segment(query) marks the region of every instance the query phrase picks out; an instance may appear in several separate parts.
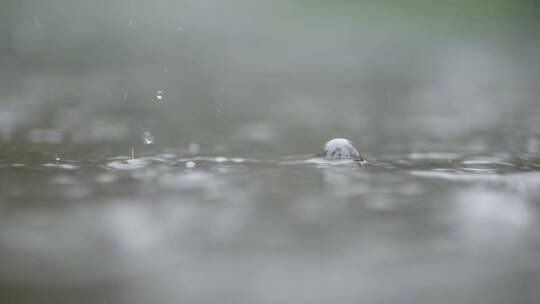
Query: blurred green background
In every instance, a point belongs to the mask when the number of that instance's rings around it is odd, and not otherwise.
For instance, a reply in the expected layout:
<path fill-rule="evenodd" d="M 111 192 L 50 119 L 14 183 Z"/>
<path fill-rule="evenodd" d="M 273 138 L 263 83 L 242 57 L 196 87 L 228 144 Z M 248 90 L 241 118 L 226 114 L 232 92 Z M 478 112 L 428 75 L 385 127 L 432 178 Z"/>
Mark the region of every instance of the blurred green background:
<path fill-rule="evenodd" d="M 420 138 L 447 140 L 486 131 L 496 142 L 530 136 L 538 126 L 539 35 L 539 3 L 531 0 L 461 1 L 213 1 L 209 0 L 191 1 L 4 1 L 0 13 L 0 112 L 3 118 L 0 123 L 4 141 L 36 141 L 30 133 L 34 128 L 59 130 L 62 143 L 135 143 L 143 131 L 150 130 L 161 145 L 187 144 L 192 141 L 238 147 L 240 143 L 252 143 L 239 151 L 248 153 L 267 151 L 283 153 L 307 152 L 329 137 L 342 134 L 373 147 L 380 141 Z M 156 100 L 159 91 L 165 98 Z"/>

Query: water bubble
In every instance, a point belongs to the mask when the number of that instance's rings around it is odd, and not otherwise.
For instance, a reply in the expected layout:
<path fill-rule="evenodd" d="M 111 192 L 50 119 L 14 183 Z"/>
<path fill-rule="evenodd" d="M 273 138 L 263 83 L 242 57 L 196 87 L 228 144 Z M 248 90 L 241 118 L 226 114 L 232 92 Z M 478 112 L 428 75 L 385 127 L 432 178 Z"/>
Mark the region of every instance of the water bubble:
<path fill-rule="evenodd" d="M 326 143 L 323 150 L 322 156 L 327 159 L 333 159 L 331 160 L 340 159 L 350 159 L 354 160 L 363 161 L 363 159 L 350 140 L 342 138 L 334 138 Z"/>
<path fill-rule="evenodd" d="M 185 167 L 188 168 L 194 168 L 196 165 L 197 164 L 193 161 L 189 161 L 185 163 Z"/>
<path fill-rule="evenodd" d="M 157 90 L 156 93 L 156 99 L 160 101 L 163 100 L 164 97 L 163 92 L 162 90 Z"/>
<path fill-rule="evenodd" d="M 142 139 L 144 144 L 149 145 L 154 143 L 155 138 L 149 131 L 145 131 L 144 133 L 143 131 Z"/>

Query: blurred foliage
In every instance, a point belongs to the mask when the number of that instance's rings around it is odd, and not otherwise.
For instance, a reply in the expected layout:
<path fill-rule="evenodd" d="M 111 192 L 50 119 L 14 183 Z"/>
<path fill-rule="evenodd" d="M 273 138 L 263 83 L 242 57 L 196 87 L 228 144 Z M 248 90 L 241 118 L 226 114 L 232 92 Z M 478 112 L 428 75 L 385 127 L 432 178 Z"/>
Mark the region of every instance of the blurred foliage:
<path fill-rule="evenodd" d="M 540 6 L 538 1 L 532 0 L 455 0 L 449 1 L 415 0 L 402 1 L 390 0 L 369 1 L 361 0 L 340 0 L 334 1 L 318 0 L 301 2 L 301 6 L 322 18 L 333 17 L 340 20 L 349 19 L 357 22 L 374 26 L 393 26 L 420 29 L 427 31 L 461 35 L 480 34 L 499 34 L 508 30 L 518 30 L 529 28 L 534 32 L 538 29 Z"/>
<path fill-rule="evenodd" d="M 17 125 L 54 126 L 66 129 L 90 130 L 96 125 L 114 125 L 118 121 L 161 131 L 156 138 L 194 138 L 217 142 L 226 130 L 233 134 L 239 123 L 286 120 L 287 134 L 295 138 L 324 137 L 325 130 L 356 128 L 358 120 L 372 128 L 372 134 L 389 128 L 388 115 L 414 114 L 414 103 L 424 97 L 437 114 L 468 109 L 470 95 L 482 98 L 477 104 L 504 104 L 511 99 L 512 103 L 528 105 L 537 102 L 537 95 L 521 93 L 521 87 L 533 85 L 538 74 L 539 19 L 540 4 L 532 0 L 377 1 L 315 0 L 165 0 L 153 1 L 137 0 L 85 1 L 63 0 L 3 0 L 0 5 L 0 101 L 11 104 L 3 109 L 13 121 L 5 124 L 11 128 Z M 501 83 L 521 85 L 516 91 L 521 98 L 492 98 L 512 93 L 506 89 L 492 94 Z M 361 121 L 360 116 L 369 109 L 375 113 L 373 121 Z M 165 100 L 158 104 L 154 101 L 157 89 L 165 92 Z M 341 102 L 342 112 L 333 110 L 335 102 Z M 347 122 L 341 119 L 343 113 L 352 114 Z M 479 89 L 482 84 L 492 86 L 484 91 Z M 302 109 L 303 119 L 298 118 L 297 109 Z M 283 111 L 295 114 L 284 118 Z M 321 117 L 328 118 L 325 128 Z M 141 135 L 133 131 L 135 139 Z"/>
<path fill-rule="evenodd" d="M 79 63 L 93 62 L 97 57 L 102 64 L 111 64 L 127 60 L 125 56 L 115 55 L 130 50 L 144 51 L 158 50 L 162 53 L 174 53 L 186 43 L 198 45 L 199 52 L 207 48 L 204 41 L 222 39 L 232 33 L 257 37 L 265 36 L 300 37 L 314 35 L 332 35 L 337 32 L 352 35 L 357 31 L 378 29 L 383 31 L 426 33 L 433 35 L 468 37 L 491 35 L 497 37 L 521 37 L 525 42 L 538 36 L 538 29 L 540 5 L 535 0 L 470 0 L 439 1 L 423 0 L 395 1 L 388 0 L 370 1 L 337 0 L 333 1 L 314 0 L 304 1 L 249 1 L 245 0 L 221 1 L 213 0 L 187 1 L 129 1 L 125 0 L 105 1 L 73 1 L 69 0 L 27 1 L 3 0 L 0 7 L 0 58 L 7 56 L 32 65 L 52 60 L 68 63 L 74 61 Z M 187 29 L 181 41 L 175 40 L 178 27 Z"/>

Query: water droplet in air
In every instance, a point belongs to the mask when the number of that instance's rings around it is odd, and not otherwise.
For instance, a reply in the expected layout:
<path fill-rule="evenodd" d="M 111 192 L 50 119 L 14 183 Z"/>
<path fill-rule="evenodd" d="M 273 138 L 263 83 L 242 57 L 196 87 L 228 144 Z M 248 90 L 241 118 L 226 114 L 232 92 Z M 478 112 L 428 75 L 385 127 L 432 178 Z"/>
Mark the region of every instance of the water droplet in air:
<path fill-rule="evenodd" d="M 160 101 L 163 100 L 164 97 L 163 92 L 162 90 L 157 90 L 156 95 L 156 99 Z"/>
<path fill-rule="evenodd" d="M 142 139 L 144 144 L 149 145 L 154 143 L 155 138 L 149 131 L 145 131 L 144 133 L 143 131 Z"/>

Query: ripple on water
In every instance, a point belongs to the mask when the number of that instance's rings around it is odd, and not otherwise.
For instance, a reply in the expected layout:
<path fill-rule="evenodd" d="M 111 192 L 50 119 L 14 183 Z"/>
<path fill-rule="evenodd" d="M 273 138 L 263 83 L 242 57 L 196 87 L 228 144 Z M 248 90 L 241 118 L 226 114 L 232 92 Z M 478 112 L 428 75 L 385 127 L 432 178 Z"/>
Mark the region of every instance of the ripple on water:
<path fill-rule="evenodd" d="M 203 163 L 246 163 L 248 162 L 253 163 L 257 163 L 261 162 L 260 160 L 241 158 L 229 158 L 221 156 L 214 157 L 198 156 L 197 157 L 183 158 L 181 158 L 177 159 L 177 162 L 182 163 L 190 162 Z"/>
<path fill-rule="evenodd" d="M 117 160 L 107 163 L 106 165 L 111 168 L 121 170 L 133 170 L 143 168 L 147 166 L 149 162 L 148 160 L 144 159 L 129 159 L 125 160 Z"/>
<path fill-rule="evenodd" d="M 455 159 L 459 157 L 459 154 L 455 153 L 447 152 L 428 152 L 422 153 L 416 152 L 414 153 L 410 153 L 408 156 L 409 159 L 414 160 L 446 160 Z"/>
<path fill-rule="evenodd" d="M 11 167 L 16 168 L 20 168 L 27 167 L 27 165 L 23 163 L 15 163 L 11 164 Z M 5 165 L 8 166 L 10 165 Z"/>
<path fill-rule="evenodd" d="M 354 160 L 348 159 L 328 159 L 317 157 L 313 158 L 310 158 L 306 160 L 294 161 L 286 161 L 281 163 L 284 164 L 315 164 L 321 166 L 335 166 L 346 165 L 348 166 L 353 165 L 357 166 L 365 163 L 367 162 L 359 162 Z"/>
<path fill-rule="evenodd" d="M 229 161 L 228 160 L 228 159 L 224 157 L 218 157 L 214 158 L 214 161 L 220 163 Z"/>
<path fill-rule="evenodd" d="M 502 155 L 500 156 L 492 156 L 470 157 L 462 160 L 456 164 L 458 168 L 465 171 L 476 172 L 500 172 L 516 170 L 520 170 L 524 166 L 524 162 L 520 158 L 508 155 Z"/>
<path fill-rule="evenodd" d="M 536 172 L 524 172 L 501 174 L 493 174 L 495 173 L 483 174 L 457 171 L 451 172 L 419 171 L 410 171 L 411 174 L 421 177 L 461 182 L 487 183 L 491 184 L 507 186 L 516 191 L 531 195 L 540 196 L 540 173 Z"/>
<path fill-rule="evenodd" d="M 80 167 L 72 164 L 62 163 L 47 163 L 43 164 L 44 167 L 53 168 L 57 168 L 67 170 L 75 170 L 79 168 Z"/>

